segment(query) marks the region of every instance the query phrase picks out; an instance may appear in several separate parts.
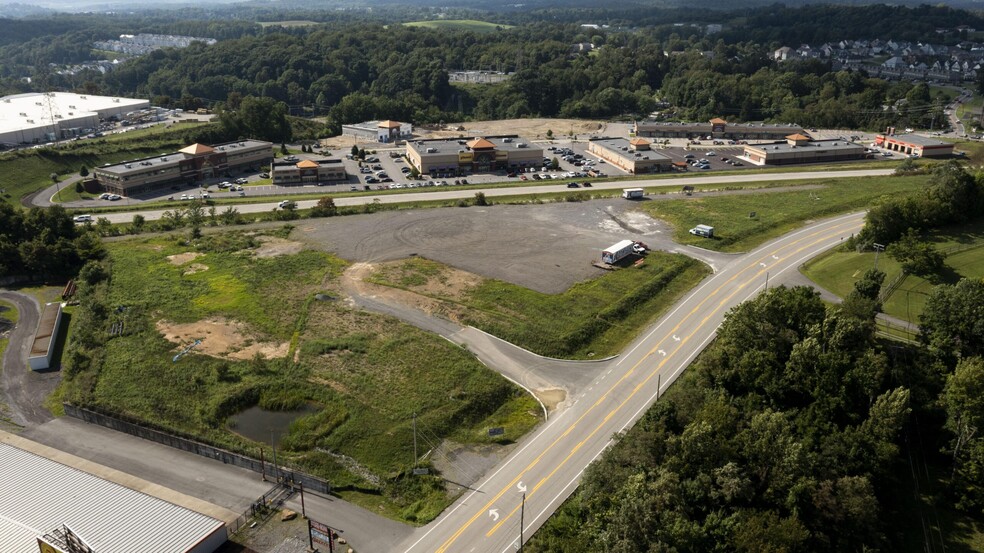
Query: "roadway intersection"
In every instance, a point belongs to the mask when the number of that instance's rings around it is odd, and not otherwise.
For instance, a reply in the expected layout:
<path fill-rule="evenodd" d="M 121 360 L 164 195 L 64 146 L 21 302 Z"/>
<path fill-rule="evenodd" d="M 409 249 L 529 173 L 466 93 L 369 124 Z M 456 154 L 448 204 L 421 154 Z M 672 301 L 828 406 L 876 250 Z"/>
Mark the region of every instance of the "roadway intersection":
<path fill-rule="evenodd" d="M 413 535 L 397 549 L 406 553 L 429 552 L 475 552 L 502 553 L 519 549 L 521 498 L 526 497 L 522 534 L 527 540 L 575 489 L 586 467 L 612 443 L 612 436 L 629 428 L 710 342 L 728 310 L 763 290 L 767 279 L 770 286 L 779 284 L 803 262 L 834 246 L 863 227 L 863 214 L 858 213 L 821 221 L 769 243 L 737 259 L 707 279 L 656 324 L 633 342 L 614 364 L 589 384 L 573 404 L 532 434 L 507 460 L 456 502 L 442 516 Z"/>

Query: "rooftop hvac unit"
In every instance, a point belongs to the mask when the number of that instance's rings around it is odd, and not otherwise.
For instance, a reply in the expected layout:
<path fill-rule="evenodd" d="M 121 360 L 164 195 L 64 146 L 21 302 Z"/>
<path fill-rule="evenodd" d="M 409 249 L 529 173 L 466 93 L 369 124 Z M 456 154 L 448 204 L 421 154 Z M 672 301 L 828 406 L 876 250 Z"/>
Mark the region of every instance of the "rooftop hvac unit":
<path fill-rule="evenodd" d="M 69 105 L 68 107 L 71 109 L 76 109 L 76 106 L 74 105 Z"/>
<path fill-rule="evenodd" d="M 26 112 L 20 112 L 19 115 L 23 117 L 27 117 L 27 116 Z"/>
<path fill-rule="evenodd" d="M 240 141 L 239 146 L 244 146 L 246 145 L 245 142 L 241 142 Z"/>
<path fill-rule="evenodd" d="M 114 98 L 113 101 L 115 103 L 119 103 L 120 101 L 120 99 L 118 98 Z"/>
<path fill-rule="evenodd" d="M 527 144 L 525 143 L 517 143 L 516 146 L 518 148 L 526 148 L 527 146 Z"/>
<path fill-rule="evenodd" d="M 40 102 L 36 102 L 34 103 L 38 106 L 42 106 L 42 103 Z"/>
<path fill-rule="evenodd" d="M 133 167 L 129 164 L 125 164 L 124 167 L 128 169 L 132 168 Z"/>
<path fill-rule="evenodd" d="M 80 96 L 80 99 L 87 99 L 87 97 L 85 96 Z"/>

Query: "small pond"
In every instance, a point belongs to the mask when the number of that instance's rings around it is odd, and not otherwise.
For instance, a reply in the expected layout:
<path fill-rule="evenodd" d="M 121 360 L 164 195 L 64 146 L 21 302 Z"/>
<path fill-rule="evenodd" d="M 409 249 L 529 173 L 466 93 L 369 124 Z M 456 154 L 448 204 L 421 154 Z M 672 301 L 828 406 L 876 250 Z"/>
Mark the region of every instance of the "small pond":
<path fill-rule="evenodd" d="M 320 410 L 316 405 L 306 404 L 299 409 L 287 411 L 272 411 L 263 409 L 258 406 L 251 407 L 231 417 L 228 424 L 230 429 L 246 438 L 273 446 L 278 445 L 283 436 L 287 434 L 290 425 L 295 419 L 316 413 Z"/>

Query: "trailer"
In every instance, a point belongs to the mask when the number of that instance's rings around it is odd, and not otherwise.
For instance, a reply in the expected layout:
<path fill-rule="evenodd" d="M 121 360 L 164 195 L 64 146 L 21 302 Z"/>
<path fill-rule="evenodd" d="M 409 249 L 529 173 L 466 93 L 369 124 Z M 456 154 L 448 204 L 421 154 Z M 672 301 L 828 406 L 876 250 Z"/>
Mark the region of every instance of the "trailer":
<path fill-rule="evenodd" d="M 622 196 L 625 199 L 642 199 L 645 194 L 644 189 L 640 188 L 632 188 L 628 189 L 623 189 Z"/>
<path fill-rule="evenodd" d="M 628 255 L 633 253 L 634 242 L 630 240 L 623 240 L 609 247 L 602 251 L 602 262 L 608 264 L 614 264 Z"/>

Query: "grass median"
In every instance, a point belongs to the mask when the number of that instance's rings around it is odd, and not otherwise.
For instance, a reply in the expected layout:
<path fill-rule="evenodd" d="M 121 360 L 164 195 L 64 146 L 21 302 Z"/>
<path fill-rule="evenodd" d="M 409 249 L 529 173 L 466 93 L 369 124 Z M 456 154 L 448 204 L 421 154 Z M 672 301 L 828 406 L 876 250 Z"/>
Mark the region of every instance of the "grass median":
<path fill-rule="evenodd" d="M 926 186 L 929 177 L 924 175 L 903 177 L 896 176 L 823 179 L 796 183 L 802 190 L 761 194 L 734 194 L 703 198 L 698 195 L 678 201 L 654 201 L 641 204 L 642 209 L 653 217 L 669 221 L 675 228 L 674 239 L 681 243 L 718 251 L 733 252 L 747 251 L 768 240 L 782 235 L 812 220 L 865 208 L 884 196 L 911 193 Z M 699 223 L 714 227 L 714 239 L 693 236 L 688 231 Z"/>

